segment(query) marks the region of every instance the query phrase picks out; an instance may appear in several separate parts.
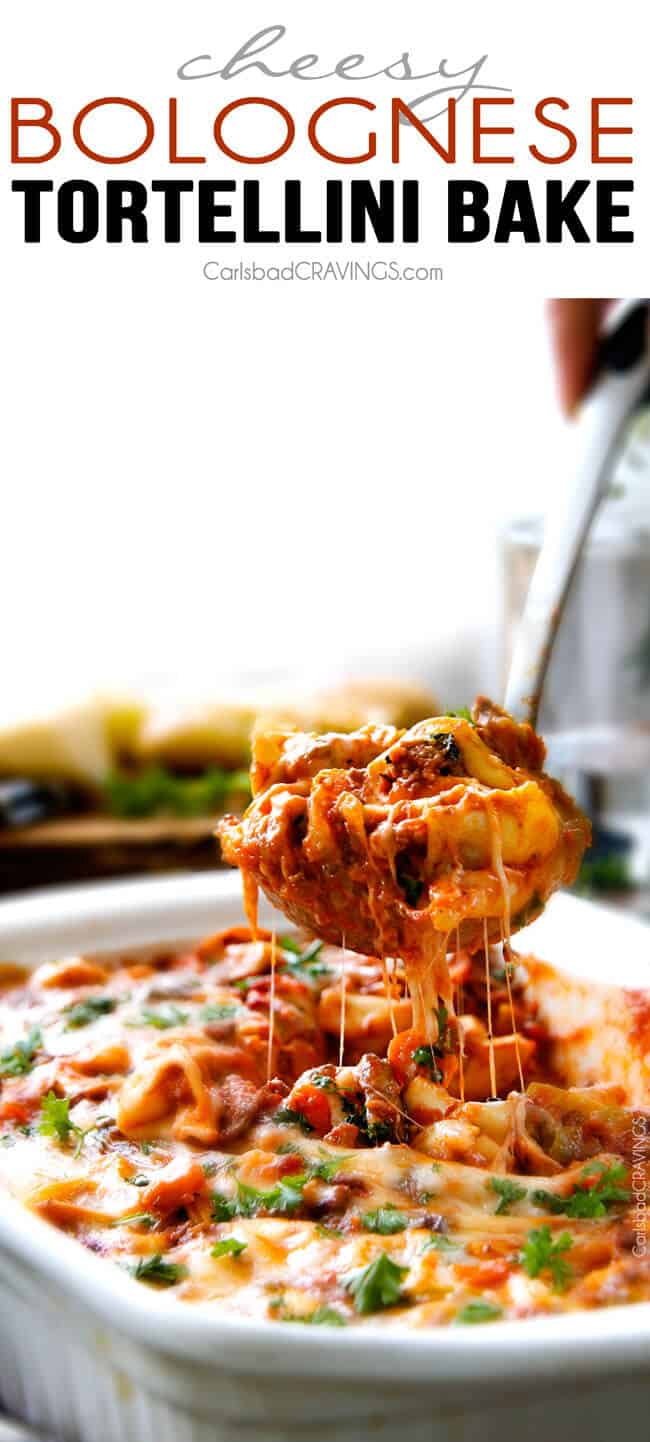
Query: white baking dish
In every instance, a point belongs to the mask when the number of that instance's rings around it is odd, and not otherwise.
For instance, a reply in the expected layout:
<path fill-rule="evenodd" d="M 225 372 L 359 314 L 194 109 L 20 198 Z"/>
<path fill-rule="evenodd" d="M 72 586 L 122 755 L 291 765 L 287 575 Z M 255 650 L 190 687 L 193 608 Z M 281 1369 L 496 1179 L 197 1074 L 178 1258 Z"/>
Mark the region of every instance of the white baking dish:
<path fill-rule="evenodd" d="M 647 1437 L 650 1400 L 650 1304 L 477 1328 L 404 1333 L 388 1327 L 339 1330 L 223 1320 L 212 1306 L 190 1307 L 142 1287 L 8 1199 L 0 1216 L 0 1393 L 8 1410 L 71 1442 L 328 1442 L 495 1442 L 609 1442 L 623 1424 L 628 1434 Z M 0 958 L 32 963 L 80 949 L 95 951 L 193 938 L 242 919 L 238 878 L 221 875 L 101 885 L 0 903 Z M 562 895 L 524 938 L 525 945 L 549 962 L 601 979 L 639 985 L 650 981 L 650 930 L 637 921 Z"/>

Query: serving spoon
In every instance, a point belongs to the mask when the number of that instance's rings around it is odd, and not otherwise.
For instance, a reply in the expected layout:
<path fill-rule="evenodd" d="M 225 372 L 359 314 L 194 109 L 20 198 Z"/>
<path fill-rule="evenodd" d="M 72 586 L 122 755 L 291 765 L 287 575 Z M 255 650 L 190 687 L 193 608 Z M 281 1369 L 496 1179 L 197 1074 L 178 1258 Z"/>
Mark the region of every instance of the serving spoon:
<path fill-rule="evenodd" d="M 613 462 L 624 428 L 650 382 L 650 362 L 647 339 L 648 308 L 645 301 L 631 300 L 618 306 L 603 337 L 598 356 L 596 378 L 583 402 L 574 429 L 574 475 L 545 520 L 543 544 L 534 570 L 516 640 L 505 695 L 505 708 L 515 719 L 536 724 L 548 666 L 571 585 L 592 521 L 607 491 Z"/>

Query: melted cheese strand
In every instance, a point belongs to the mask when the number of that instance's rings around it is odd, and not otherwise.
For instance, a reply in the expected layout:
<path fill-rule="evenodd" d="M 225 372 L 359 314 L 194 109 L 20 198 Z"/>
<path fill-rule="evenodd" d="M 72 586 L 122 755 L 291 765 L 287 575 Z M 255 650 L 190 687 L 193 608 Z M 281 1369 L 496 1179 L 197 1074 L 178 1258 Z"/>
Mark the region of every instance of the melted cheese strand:
<path fill-rule="evenodd" d="M 346 999 L 346 971 L 345 967 L 346 951 L 346 947 L 345 936 L 342 940 L 341 973 L 340 980 L 341 989 L 340 1012 L 339 1056 L 339 1067 L 343 1066 L 345 1039 Z"/>
<path fill-rule="evenodd" d="M 395 1017 L 395 989 L 393 977 L 394 977 L 394 958 L 382 958 L 382 963 L 383 983 L 388 1002 L 391 1026 L 394 1037 L 397 1035 L 397 1025 Z M 389 976 L 388 965 L 390 959 L 391 971 Z"/>
<path fill-rule="evenodd" d="M 489 954 L 487 918 L 484 918 L 483 926 L 484 930 L 484 944 L 485 972 L 487 992 L 487 1010 L 488 1032 L 489 1064 L 491 1098 L 495 1100 L 497 1096 L 494 1042 L 492 1024 L 491 977 Z"/>
<path fill-rule="evenodd" d="M 271 937 L 271 968 L 269 1014 L 269 1030 L 267 1052 L 267 1082 L 271 1081 L 274 1037 L 275 1005 L 276 947 L 276 933 L 273 929 Z"/>
<path fill-rule="evenodd" d="M 464 1032 L 461 1024 L 463 1013 L 463 986 L 462 981 L 458 983 L 457 998 L 457 1012 L 458 1024 L 457 1028 L 458 1036 L 459 1080 L 460 1100 L 463 1105 L 465 1100 L 464 1075 Z M 458 961 L 460 949 L 460 929 L 457 925 L 455 933 L 455 949 L 456 961 Z"/>
<path fill-rule="evenodd" d="M 461 1024 L 463 1013 L 463 988 L 461 983 L 458 989 L 458 1035 L 459 1085 L 460 1100 L 463 1105 L 465 1101 L 464 1072 L 464 1032 Z"/>
<path fill-rule="evenodd" d="M 258 932 L 258 904 L 259 888 L 252 873 L 242 868 L 243 905 L 245 914 L 251 930 L 253 940 L 257 940 Z"/>
<path fill-rule="evenodd" d="M 504 968 L 513 1033 L 515 1050 L 519 1076 L 521 1091 L 525 1092 L 525 1085 L 518 1033 L 515 1016 L 510 974 L 511 963 L 511 950 L 509 941 L 504 938 L 502 942 L 502 948 L 504 964 Z"/>
<path fill-rule="evenodd" d="M 505 956 L 505 949 L 510 950 L 511 927 L 510 904 L 510 895 L 503 860 L 501 837 L 493 808 L 489 806 L 488 811 L 491 830 L 493 866 L 501 887 L 503 902 L 503 916 L 501 924 L 501 939 L 505 957 L 504 967 L 515 1050 L 521 1089 L 522 1093 L 525 1088 L 518 1033 L 516 1024 L 510 977 L 508 956 Z"/>

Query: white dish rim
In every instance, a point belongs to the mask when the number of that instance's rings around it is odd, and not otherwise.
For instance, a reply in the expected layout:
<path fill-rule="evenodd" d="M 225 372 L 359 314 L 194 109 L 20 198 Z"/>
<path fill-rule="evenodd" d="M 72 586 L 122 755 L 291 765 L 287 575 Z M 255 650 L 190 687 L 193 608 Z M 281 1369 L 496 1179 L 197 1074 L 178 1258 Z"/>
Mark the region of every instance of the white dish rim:
<path fill-rule="evenodd" d="M 645 1371 L 650 1360 L 650 1302 L 536 1319 L 498 1322 L 478 1328 L 398 1329 L 387 1319 L 376 1325 L 338 1330 L 216 1316 L 211 1304 L 188 1305 L 137 1286 L 131 1279 L 7 1197 L 0 1215 L 0 1248 L 74 1300 L 123 1336 L 172 1356 L 241 1374 L 305 1377 L 318 1374 L 361 1381 L 398 1375 L 411 1383 L 431 1386 L 441 1382 L 500 1384 L 505 1376 L 522 1383 L 535 1377 L 596 1376 L 603 1366 L 621 1375 Z M 227 873 L 103 883 L 24 896 L 0 902 L 0 956 L 5 960 L 44 960 L 48 932 L 65 940 L 65 951 L 80 946 L 93 951 L 187 940 L 241 919 L 241 893 L 238 876 Z M 585 947 L 616 933 L 619 945 L 649 949 L 650 929 L 640 921 L 565 894 L 554 899 L 542 921 L 521 934 L 520 950 L 535 947 L 541 958 L 556 963 L 550 938 L 561 929 L 586 937 Z M 54 955 L 64 953 L 58 940 L 53 939 Z"/>

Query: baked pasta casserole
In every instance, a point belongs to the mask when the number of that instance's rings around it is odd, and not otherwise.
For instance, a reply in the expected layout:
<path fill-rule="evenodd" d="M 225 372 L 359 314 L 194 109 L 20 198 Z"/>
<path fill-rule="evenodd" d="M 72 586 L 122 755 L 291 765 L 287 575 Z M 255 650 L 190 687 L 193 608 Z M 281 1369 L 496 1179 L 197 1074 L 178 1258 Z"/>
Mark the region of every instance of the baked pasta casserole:
<path fill-rule="evenodd" d="M 132 1276 L 133 1285 L 164 1289 L 181 1302 L 284 1325 L 431 1327 L 480 1324 L 650 1298 L 650 1266 L 639 1240 L 638 1198 L 649 1180 L 650 1114 L 647 1109 L 650 995 L 590 987 L 589 1007 L 578 985 L 512 949 L 509 935 L 577 866 L 589 829 L 569 798 L 543 774 L 540 741 L 498 713 L 479 711 L 474 718 L 441 718 L 400 736 L 387 727 L 344 737 L 264 736 L 257 746 L 253 771 L 255 798 L 244 820 L 225 823 L 225 843 L 248 872 L 248 902 L 258 881 L 299 925 L 275 932 L 242 925 L 185 949 L 47 961 L 31 974 L 4 964 L 0 1005 L 0 1177 L 5 1188 L 28 1208 Z"/>

